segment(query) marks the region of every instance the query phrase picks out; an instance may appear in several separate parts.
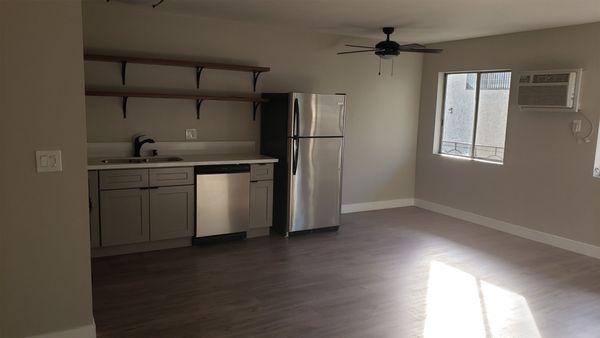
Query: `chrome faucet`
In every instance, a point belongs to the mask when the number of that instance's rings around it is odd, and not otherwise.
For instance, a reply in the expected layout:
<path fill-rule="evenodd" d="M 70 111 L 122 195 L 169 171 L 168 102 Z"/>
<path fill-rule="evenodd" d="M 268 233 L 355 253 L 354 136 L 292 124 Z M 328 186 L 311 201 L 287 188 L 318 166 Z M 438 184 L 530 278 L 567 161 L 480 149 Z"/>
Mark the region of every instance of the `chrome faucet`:
<path fill-rule="evenodd" d="M 141 157 L 141 149 L 144 144 L 149 143 L 155 143 L 154 139 L 149 138 L 143 139 L 145 140 L 139 140 L 142 138 L 146 137 L 146 135 L 141 135 L 134 137 L 133 146 L 134 144 L 134 157 Z"/>

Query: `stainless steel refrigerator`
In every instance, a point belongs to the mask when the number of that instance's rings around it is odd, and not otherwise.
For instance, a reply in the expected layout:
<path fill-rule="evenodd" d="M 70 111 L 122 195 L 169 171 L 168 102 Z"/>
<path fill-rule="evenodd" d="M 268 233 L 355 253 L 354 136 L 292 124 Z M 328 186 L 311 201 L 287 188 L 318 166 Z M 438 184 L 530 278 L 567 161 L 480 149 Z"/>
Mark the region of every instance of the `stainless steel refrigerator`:
<path fill-rule="evenodd" d="M 328 229 L 337 229 L 340 224 L 342 170 L 346 97 L 342 94 L 328 95 L 320 94 L 286 93 L 284 94 L 262 94 L 269 101 L 263 105 L 261 113 L 261 153 L 278 158 L 279 162 L 275 164 L 274 183 L 273 230 L 285 235 L 301 232 Z"/>

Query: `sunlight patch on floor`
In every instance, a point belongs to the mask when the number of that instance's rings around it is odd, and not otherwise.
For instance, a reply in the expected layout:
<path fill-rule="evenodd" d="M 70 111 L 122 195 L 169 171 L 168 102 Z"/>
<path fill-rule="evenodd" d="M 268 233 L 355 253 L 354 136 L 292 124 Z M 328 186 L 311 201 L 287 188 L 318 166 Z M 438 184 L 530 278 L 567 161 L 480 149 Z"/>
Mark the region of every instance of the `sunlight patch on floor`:
<path fill-rule="evenodd" d="M 438 337 L 459 337 L 463 338 L 472 337 L 541 337 L 527 302 L 523 296 L 478 279 L 472 275 L 446 264 L 436 261 L 431 261 L 430 268 L 427 296 L 424 336 L 429 338 Z"/>

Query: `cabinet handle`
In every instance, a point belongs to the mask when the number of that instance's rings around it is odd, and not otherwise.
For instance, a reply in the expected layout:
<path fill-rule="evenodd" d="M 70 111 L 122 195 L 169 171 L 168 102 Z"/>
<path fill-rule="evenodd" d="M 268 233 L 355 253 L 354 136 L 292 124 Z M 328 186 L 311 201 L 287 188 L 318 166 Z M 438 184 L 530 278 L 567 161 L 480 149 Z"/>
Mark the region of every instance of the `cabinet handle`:
<path fill-rule="evenodd" d="M 138 189 L 143 190 L 152 190 L 159 189 L 159 187 L 141 187 Z"/>

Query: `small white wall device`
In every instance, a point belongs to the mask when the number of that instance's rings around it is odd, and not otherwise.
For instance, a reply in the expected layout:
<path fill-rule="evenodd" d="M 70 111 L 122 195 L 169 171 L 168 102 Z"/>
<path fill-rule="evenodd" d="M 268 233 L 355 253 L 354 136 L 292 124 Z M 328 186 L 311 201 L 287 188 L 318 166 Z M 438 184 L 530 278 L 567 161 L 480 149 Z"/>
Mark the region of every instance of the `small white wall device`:
<path fill-rule="evenodd" d="M 36 169 L 38 173 L 51 172 L 58 172 L 62 171 L 62 167 L 61 150 L 52 150 L 48 151 L 35 151 L 36 159 Z"/>

